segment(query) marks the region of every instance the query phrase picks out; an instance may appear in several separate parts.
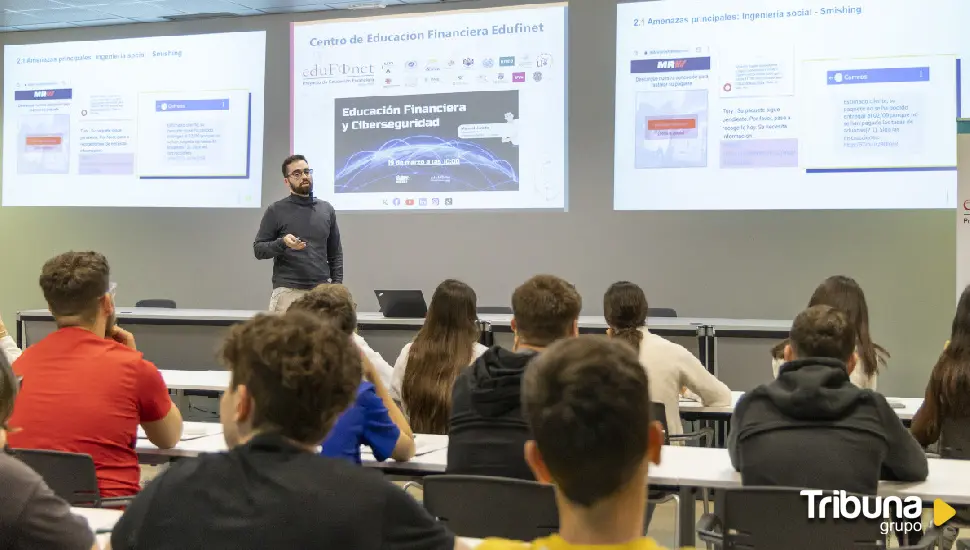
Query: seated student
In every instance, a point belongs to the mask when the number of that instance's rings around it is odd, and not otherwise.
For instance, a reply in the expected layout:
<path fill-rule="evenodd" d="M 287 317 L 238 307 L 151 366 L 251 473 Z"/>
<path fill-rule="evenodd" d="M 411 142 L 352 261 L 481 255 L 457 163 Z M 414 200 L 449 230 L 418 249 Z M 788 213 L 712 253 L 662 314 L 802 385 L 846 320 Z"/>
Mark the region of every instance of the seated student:
<path fill-rule="evenodd" d="M 658 550 L 657 542 L 642 536 L 649 463 L 660 464 L 663 435 L 660 424 L 651 419 L 649 378 L 632 349 L 601 337 L 588 335 L 553 344 L 527 369 L 522 390 L 523 410 L 533 437 L 525 446 L 525 457 L 537 480 L 554 485 L 560 521 L 559 534 L 526 543 L 487 539 L 479 546 L 478 550 L 510 550 L 530 548 L 537 550 L 599 549 L 606 550 Z"/>
<path fill-rule="evenodd" d="M 344 460 L 320 456 L 315 451 L 338 416 L 353 402 L 362 374 L 361 353 L 343 330 L 303 312 L 291 311 L 282 316 L 261 314 L 231 329 L 219 355 L 231 372 L 230 388 L 221 399 L 220 415 L 229 452 L 205 454 L 193 460 L 177 462 L 150 483 L 131 504 L 112 532 L 111 546 L 114 550 L 197 549 L 269 550 L 324 548 L 365 550 L 372 549 L 442 550 L 462 547 L 448 531 L 429 516 L 418 502 L 373 470 L 355 466 Z"/>
<path fill-rule="evenodd" d="M 367 360 L 373 367 L 374 371 L 386 388 L 390 388 L 393 381 L 393 368 L 383 357 L 380 353 L 370 347 L 364 338 L 355 331 L 352 336 L 355 345 L 360 349 Z"/>
<path fill-rule="evenodd" d="M 528 363 L 554 341 L 578 335 L 578 320 L 583 301 L 574 286 L 561 278 L 550 275 L 536 275 L 516 288 L 512 296 L 513 317 L 511 327 L 514 334 L 514 343 L 511 352 L 499 346 L 492 347 L 459 375 L 454 385 L 449 430 L 447 473 L 498 476 L 532 480 L 533 476 L 522 455 L 522 447 L 529 438 L 529 430 L 521 411 L 520 392 L 521 381 Z"/>
<path fill-rule="evenodd" d="M 2 318 L 0 318 L 0 353 L 4 356 L 8 363 L 12 364 L 22 353 L 12 336 L 9 334 L 7 329 L 3 322 Z"/>
<path fill-rule="evenodd" d="M 471 287 L 460 281 L 449 279 L 439 284 L 433 295 L 424 324 L 412 342 L 405 345 L 394 365 L 392 394 L 401 401 L 413 429 L 418 433 L 433 434 L 446 434 L 451 410 L 451 396 L 454 382 L 460 372 L 488 349 L 478 342 L 480 331 L 477 324 L 476 295 Z"/>
<path fill-rule="evenodd" d="M 926 479 L 928 467 L 924 452 L 880 393 L 859 388 L 850 382 L 850 375 L 857 362 L 854 352 L 856 332 L 844 314 L 829 305 L 809 307 L 795 318 L 784 354 L 787 362 L 781 366 L 778 378 L 749 392 L 740 399 L 731 418 L 728 447 L 732 464 L 740 472 L 744 485 L 802 487 L 875 495 L 880 477 L 902 481 L 920 481 Z"/>
<path fill-rule="evenodd" d="M 634 283 L 623 281 L 611 284 L 604 297 L 604 310 L 610 337 L 627 342 L 638 352 L 641 364 L 649 374 L 652 402 L 664 403 L 668 433 L 672 435 L 682 434 L 683 430 L 679 410 L 679 398 L 683 388 L 692 391 L 705 406 L 728 406 L 732 403 L 730 389 L 705 369 L 698 359 L 684 347 L 649 332 L 646 323 L 648 312 L 647 298 L 641 288 Z"/>
<path fill-rule="evenodd" d="M 391 387 L 393 379 L 393 370 L 391 366 L 383 357 L 380 353 L 370 347 L 366 340 L 355 331 L 353 335 L 354 342 L 374 368 L 380 377 L 385 387 Z M 332 286 L 329 282 L 317 286 L 322 287 Z M 301 297 L 309 291 L 301 292 Z M 287 305 L 287 310 L 292 304 Z M 356 304 L 354 306 L 356 310 Z"/>
<path fill-rule="evenodd" d="M 322 455 L 347 459 L 357 464 L 361 463 L 360 446 L 365 444 L 371 448 L 376 459 L 380 461 L 392 458 L 398 461 L 406 461 L 413 457 L 415 450 L 414 437 L 406 419 L 391 397 L 384 383 L 366 356 L 362 353 L 364 381 L 359 384 L 355 401 L 339 418 L 323 443 Z M 353 299 L 348 289 L 342 285 L 329 284 L 319 286 L 295 301 L 288 310 L 307 313 L 332 323 L 347 336 L 350 341 L 356 343 L 353 337 L 357 322 Z"/>
<path fill-rule="evenodd" d="M 109 281 L 109 266 L 104 256 L 95 252 L 67 252 L 44 263 L 39 283 L 59 329 L 25 350 L 13 366 L 16 373 L 22 377 L 22 388 L 10 423 L 19 430 L 9 435 L 9 444 L 16 448 L 45 449 L 92 455 L 102 497 L 131 496 L 140 490 L 140 470 L 135 448 L 138 424 L 142 425 L 149 440 L 160 448 L 173 448 L 181 438 L 183 417 L 172 402 L 159 370 L 137 351 L 134 336 L 115 325 L 114 287 Z"/>
<path fill-rule="evenodd" d="M 22 462 L 7 453 L 6 442 L 6 424 L 11 415 L 18 386 L 18 382 L 5 356 L 0 353 L 0 489 L 0 550 L 27 550 L 40 548 L 56 550 L 97 550 L 98 546 L 85 519 L 74 515 L 65 501 L 55 495 L 40 476 Z"/>
<path fill-rule="evenodd" d="M 952 323 L 950 339 L 932 370 L 927 386 L 923 403 L 912 419 L 911 432 L 917 441 L 924 446 L 939 442 L 940 457 L 967 459 L 966 450 L 970 448 L 970 285 L 961 294 Z M 943 550 L 951 548 L 958 532 L 954 526 L 943 525 Z M 959 507 L 957 517 L 962 524 L 970 523 L 970 507 Z M 964 449 L 963 453 L 953 453 L 958 448 Z"/>
<path fill-rule="evenodd" d="M 807 307 L 822 305 L 831 306 L 843 312 L 856 335 L 856 345 L 855 350 L 859 360 L 850 377 L 851 382 L 860 388 L 876 390 L 879 365 L 885 366 L 889 354 L 887 350 L 872 341 L 869 330 L 868 308 L 863 290 L 854 279 L 844 276 L 831 276 L 816 288 Z M 777 378 L 779 368 L 785 361 L 783 356 L 787 341 L 779 344 L 772 349 L 772 363 L 773 375 Z"/>

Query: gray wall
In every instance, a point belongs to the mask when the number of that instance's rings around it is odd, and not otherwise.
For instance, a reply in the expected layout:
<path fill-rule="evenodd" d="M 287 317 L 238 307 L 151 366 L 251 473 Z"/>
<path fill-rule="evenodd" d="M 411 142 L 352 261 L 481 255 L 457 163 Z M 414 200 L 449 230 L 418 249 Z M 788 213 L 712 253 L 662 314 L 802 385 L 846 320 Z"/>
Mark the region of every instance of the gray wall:
<path fill-rule="evenodd" d="M 586 298 L 585 314 L 601 313 L 601 292 L 615 279 L 630 279 L 644 286 L 654 305 L 675 307 L 684 316 L 790 318 L 803 306 L 816 283 L 829 274 L 844 273 L 858 278 L 868 294 L 875 338 L 893 353 L 889 371 L 880 379 L 880 389 L 888 395 L 921 396 L 929 370 L 947 336 L 954 303 L 955 237 L 952 211 L 826 212 L 617 213 L 612 211 L 613 122 L 615 13 L 612 0 L 571 0 L 569 18 L 570 211 L 566 213 L 341 213 L 340 220 L 346 256 L 346 279 L 363 310 L 377 310 L 371 288 L 417 287 L 429 292 L 444 277 L 459 277 L 475 287 L 482 305 L 506 304 L 515 285 L 536 272 L 554 272 L 574 282 Z M 252 259 L 251 244 L 261 213 L 256 210 L 38 208 L 2 208 L 0 212 L 0 309 L 11 329 L 17 310 L 44 307 L 36 279 L 44 259 L 68 249 L 98 249 L 109 256 L 123 306 L 145 297 L 172 297 L 183 307 L 259 309 L 269 300 L 271 264 Z M 268 30 L 264 189 L 264 205 L 285 194 L 277 163 L 288 154 L 288 22 L 348 14 L 340 12 L 1 34 L 7 44 L 260 29 Z M 768 377 L 767 341 L 723 342 L 721 375 L 738 390 Z M 496 5 L 471 1 L 456 7 Z"/>

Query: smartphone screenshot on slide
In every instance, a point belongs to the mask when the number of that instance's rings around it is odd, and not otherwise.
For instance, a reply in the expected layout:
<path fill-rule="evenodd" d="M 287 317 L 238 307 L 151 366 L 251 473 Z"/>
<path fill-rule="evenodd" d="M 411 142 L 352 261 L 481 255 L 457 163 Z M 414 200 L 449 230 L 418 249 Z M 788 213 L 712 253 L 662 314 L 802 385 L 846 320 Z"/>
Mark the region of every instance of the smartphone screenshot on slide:
<path fill-rule="evenodd" d="M 261 190 L 265 32 L 250 32 L 4 46 L 4 121 L 3 206 L 89 206 L 259 208 Z"/>
<path fill-rule="evenodd" d="M 708 0 L 687 3 L 668 0 L 623 3 L 618 6 L 615 118 L 614 209 L 623 210 L 936 209 L 956 206 L 956 118 L 963 116 L 963 97 L 968 84 L 962 65 L 970 46 L 956 22 L 970 14 L 970 5 L 952 0 L 929 0 L 917 6 L 904 0 L 861 0 L 853 4 L 834 5 L 824 0 L 809 0 L 796 6 L 768 4 L 759 0 L 726 3 Z"/>

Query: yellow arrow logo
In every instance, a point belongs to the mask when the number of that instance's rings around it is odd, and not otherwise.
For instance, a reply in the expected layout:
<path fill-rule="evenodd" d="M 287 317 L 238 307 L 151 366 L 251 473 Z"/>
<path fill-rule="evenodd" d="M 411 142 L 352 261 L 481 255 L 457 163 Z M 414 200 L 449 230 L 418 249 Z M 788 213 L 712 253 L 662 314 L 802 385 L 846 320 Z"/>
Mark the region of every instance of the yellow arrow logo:
<path fill-rule="evenodd" d="M 957 510 L 940 499 L 935 499 L 933 507 L 933 521 L 935 526 L 940 526 L 955 516 Z"/>

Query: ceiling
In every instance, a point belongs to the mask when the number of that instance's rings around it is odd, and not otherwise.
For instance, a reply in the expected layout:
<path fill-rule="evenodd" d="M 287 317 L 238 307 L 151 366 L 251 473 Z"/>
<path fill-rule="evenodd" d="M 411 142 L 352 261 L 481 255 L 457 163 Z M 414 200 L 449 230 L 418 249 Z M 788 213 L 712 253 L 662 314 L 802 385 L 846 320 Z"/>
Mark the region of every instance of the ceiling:
<path fill-rule="evenodd" d="M 146 22 L 158 22 L 217 14 L 221 16 L 239 16 L 316 11 L 382 4 L 388 6 L 438 3 L 450 0 L 0 0 L 0 32 L 97 26 Z"/>

